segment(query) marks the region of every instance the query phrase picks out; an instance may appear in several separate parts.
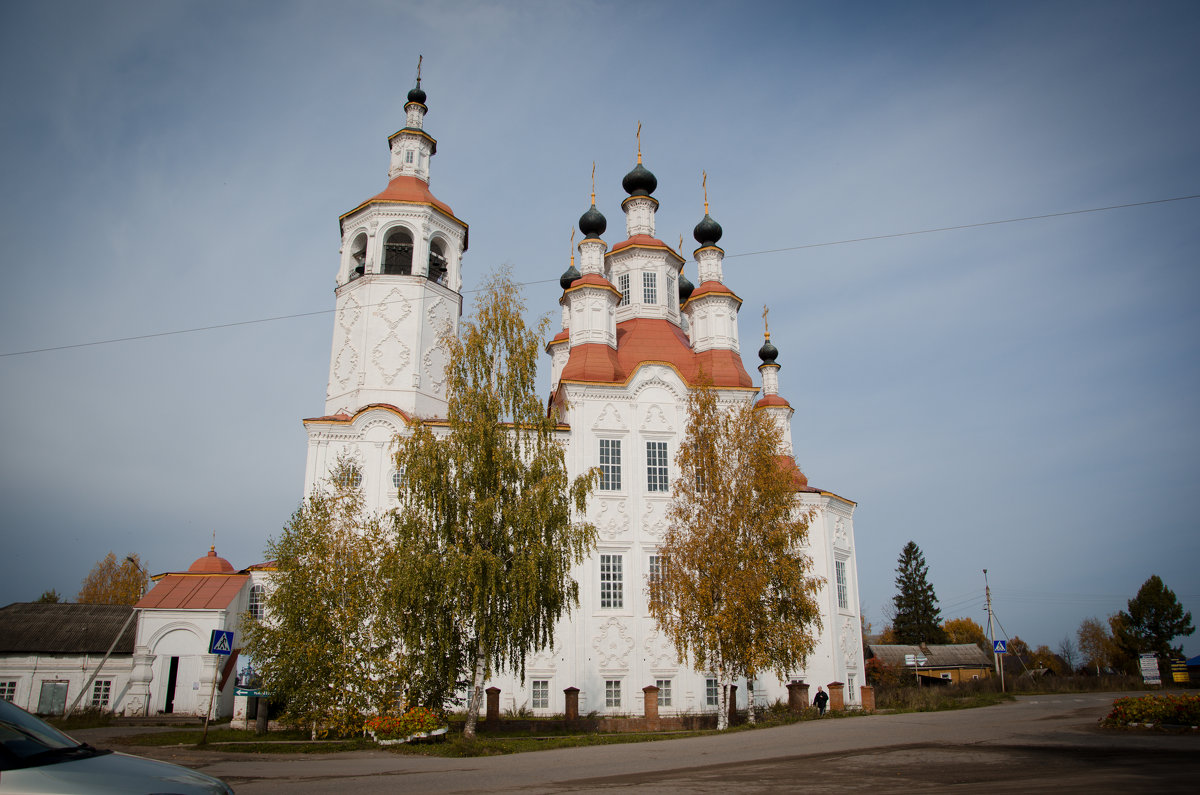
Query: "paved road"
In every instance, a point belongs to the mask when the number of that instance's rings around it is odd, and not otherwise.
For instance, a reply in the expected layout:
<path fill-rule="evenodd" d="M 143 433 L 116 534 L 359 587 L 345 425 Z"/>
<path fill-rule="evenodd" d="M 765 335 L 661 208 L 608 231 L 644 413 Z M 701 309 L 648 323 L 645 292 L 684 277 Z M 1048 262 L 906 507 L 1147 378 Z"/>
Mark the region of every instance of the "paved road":
<path fill-rule="evenodd" d="M 492 758 L 452 759 L 400 756 L 383 751 L 305 755 L 243 755 L 213 751 L 155 749 L 152 754 L 224 778 L 241 794 L 268 793 L 440 793 L 473 792 L 593 793 L 614 791 L 719 793 L 795 791 L 830 793 L 870 790 L 886 793 L 984 792 L 989 793 L 1074 792 L 1195 792 L 1200 778 L 1200 733 L 1177 735 L 1100 731 L 1095 724 L 1111 705 L 1112 693 L 1020 697 L 1016 702 L 983 709 L 822 720 L 757 731 L 638 744 L 565 749 Z"/>

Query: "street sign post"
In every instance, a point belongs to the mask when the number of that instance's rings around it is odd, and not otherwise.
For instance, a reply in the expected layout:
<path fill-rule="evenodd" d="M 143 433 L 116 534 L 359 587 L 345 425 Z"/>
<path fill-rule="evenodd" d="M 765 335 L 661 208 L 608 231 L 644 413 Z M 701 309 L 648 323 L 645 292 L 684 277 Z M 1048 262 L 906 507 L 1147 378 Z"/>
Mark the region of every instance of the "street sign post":
<path fill-rule="evenodd" d="M 234 632 L 230 630 L 219 630 L 215 629 L 211 631 L 209 653 L 221 656 L 227 656 L 233 654 Z M 220 672 L 219 662 L 214 668 L 214 672 L 209 706 L 205 716 L 205 724 L 201 744 L 206 743 L 208 725 L 215 698 L 215 691 Z"/>
<path fill-rule="evenodd" d="M 993 640 L 993 646 L 994 652 L 998 654 L 1002 654 L 1006 653 L 1006 648 L 1007 642 L 1004 640 Z"/>

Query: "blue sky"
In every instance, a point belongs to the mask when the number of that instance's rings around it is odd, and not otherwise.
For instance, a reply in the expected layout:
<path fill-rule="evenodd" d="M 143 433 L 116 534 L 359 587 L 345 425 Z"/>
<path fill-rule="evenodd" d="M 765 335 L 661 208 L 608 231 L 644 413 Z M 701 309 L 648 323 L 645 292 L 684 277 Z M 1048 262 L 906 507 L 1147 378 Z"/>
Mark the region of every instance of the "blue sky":
<path fill-rule="evenodd" d="M 597 162 L 597 204 L 620 240 L 620 177 L 633 166 L 639 120 L 646 164 L 659 178 L 658 236 L 673 243 L 702 217 L 701 170 L 707 170 L 712 215 L 725 227 L 726 283 L 745 300 L 740 326 L 747 369 L 756 367 L 763 305 L 768 304 L 800 464 L 813 484 L 855 500 L 860 598 L 870 621 L 881 625 L 901 547 L 911 538 L 924 550 L 945 616 L 983 619 L 983 568 L 988 568 L 998 616 L 1009 634 L 1054 647 L 1086 617 L 1114 613 L 1156 572 L 1200 618 L 1200 535 L 1189 498 L 1198 457 L 1200 199 L 828 246 L 817 244 L 1200 194 L 1200 9 L 1193 3 L 887 3 L 359 2 L 340 3 L 45 2 L 0 8 L 0 175 L 0 251 L 7 285 L 0 296 L 0 354 L 304 313 L 307 317 L 1 358 L 0 603 L 33 599 L 50 587 L 73 597 L 90 566 L 110 551 L 140 553 L 154 572 L 184 568 L 212 543 L 238 567 L 257 562 L 301 498 L 306 437 L 300 419 L 321 414 L 330 347 L 338 217 L 386 184 L 387 135 L 400 127 L 418 53 L 425 54 L 426 127 L 439 141 L 431 189 L 471 226 L 464 276 L 467 290 L 504 263 L 526 287 L 530 318 L 555 309 L 572 226 L 588 203 L 590 164 Z"/>

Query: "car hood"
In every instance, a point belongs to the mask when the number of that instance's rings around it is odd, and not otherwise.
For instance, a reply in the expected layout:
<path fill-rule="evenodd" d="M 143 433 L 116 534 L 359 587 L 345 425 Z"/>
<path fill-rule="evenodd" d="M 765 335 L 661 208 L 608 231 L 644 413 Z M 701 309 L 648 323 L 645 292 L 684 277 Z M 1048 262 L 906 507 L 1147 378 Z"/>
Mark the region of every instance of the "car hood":
<path fill-rule="evenodd" d="M 175 795 L 225 795 L 233 791 L 220 780 L 177 765 L 119 753 L 111 753 L 84 759 L 73 760 L 40 766 L 0 772 L 0 794 L 25 793 L 32 795 L 133 795 L 155 793 L 171 793 Z"/>

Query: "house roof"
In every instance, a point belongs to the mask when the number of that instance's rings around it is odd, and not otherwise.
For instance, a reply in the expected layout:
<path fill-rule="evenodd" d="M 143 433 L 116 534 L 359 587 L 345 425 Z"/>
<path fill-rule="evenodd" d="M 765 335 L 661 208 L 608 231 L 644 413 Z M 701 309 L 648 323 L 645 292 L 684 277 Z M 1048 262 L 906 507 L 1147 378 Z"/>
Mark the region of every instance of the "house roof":
<path fill-rule="evenodd" d="M 906 654 L 923 653 L 927 658 L 927 663 L 921 668 L 972 667 L 991 665 L 991 661 L 983 651 L 976 644 L 947 644 L 943 645 L 930 644 L 926 645 L 868 645 L 871 655 L 886 665 L 904 666 Z"/>
<path fill-rule="evenodd" d="M 216 610 L 228 608 L 249 578 L 247 574 L 198 574 L 181 573 L 166 575 L 159 579 L 153 589 L 137 603 L 136 607 L 154 609 L 203 609 Z"/>
<path fill-rule="evenodd" d="M 113 654 L 133 655 L 137 622 L 131 621 L 125 625 L 133 611 L 133 607 L 126 605 L 59 603 L 14 603 L 0 609 L 0 653 L 18 654 L 25 653 L 52 654 L 105 654 L 120 631 L 120 638 Z"/>

